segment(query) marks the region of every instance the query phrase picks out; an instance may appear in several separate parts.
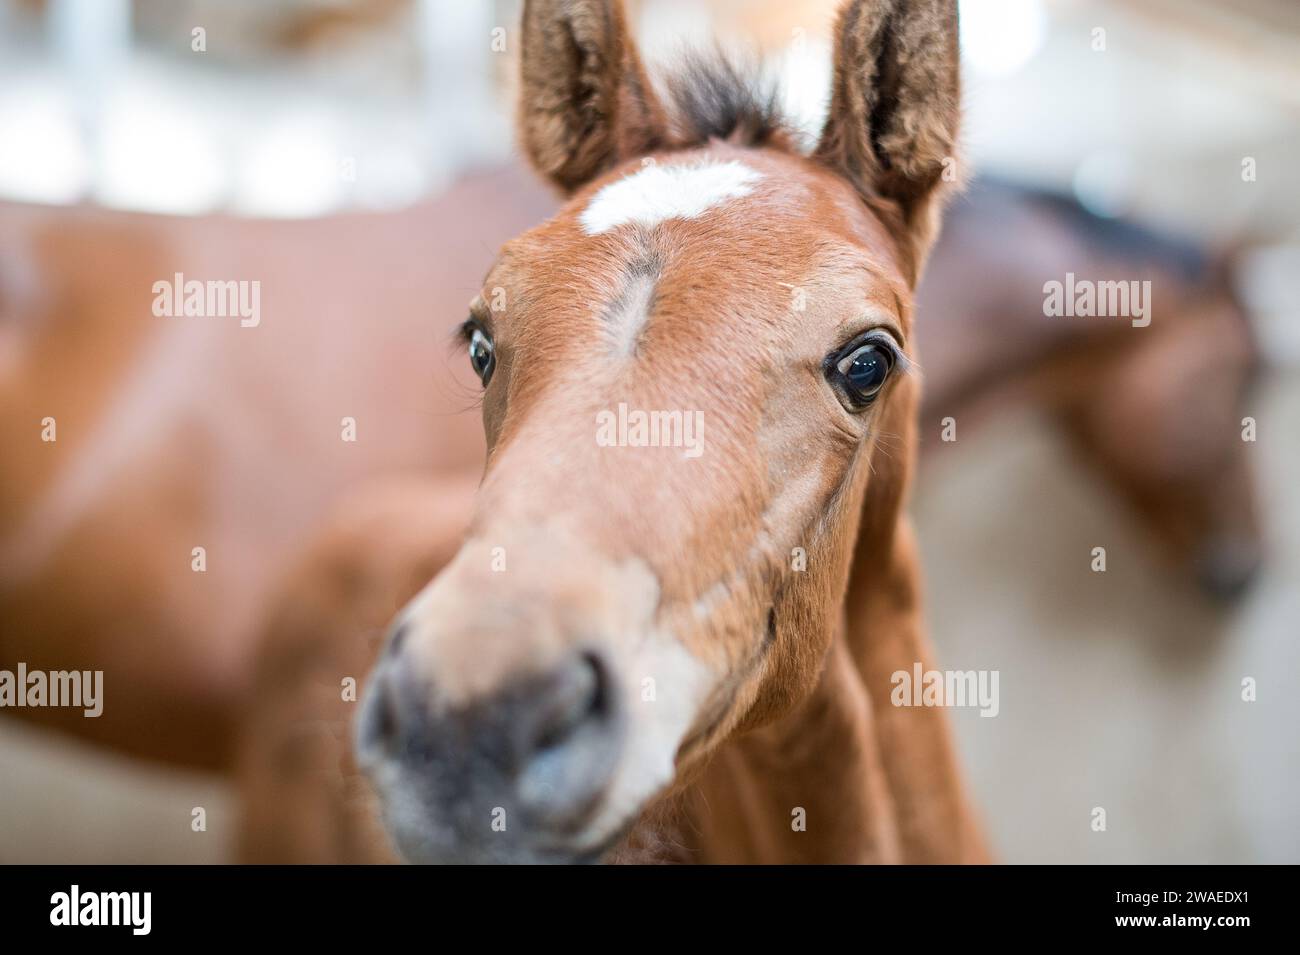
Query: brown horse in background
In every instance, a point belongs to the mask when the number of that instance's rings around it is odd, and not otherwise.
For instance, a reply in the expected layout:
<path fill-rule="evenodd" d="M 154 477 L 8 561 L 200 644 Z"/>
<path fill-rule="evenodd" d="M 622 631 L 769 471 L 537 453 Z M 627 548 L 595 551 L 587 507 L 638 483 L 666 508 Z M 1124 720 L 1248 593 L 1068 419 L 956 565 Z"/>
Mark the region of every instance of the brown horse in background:
<path fill-rule="evenodd" d="M 1165 558 L 1216 599 L 1237 597 L 1250 582 L 1262 558 L 1261 528 L 1247 444 L 1240 440 L 1241 419 L 1259 364 L 1255 338 L 1235 293 L 1229 259 L 1129 222 L 1103 219 L 1062 196 L 982 179 L 955 202 L 918 295 L 919 328 L 924 351 L 923 453 L 943 451 L 944 418 L 954 418 L 959 432 L 1013 400 L 1040 406 L 1054 414 L 1079 454 L 1123 500 L 1158 545 Z M 1152 324 L 1139 328 L 1121 318 L 1060 318 L 1044 314 L 1044 284 L 1069 272 L 1086 281 L 1151 281 L 1154 316 Z"/>

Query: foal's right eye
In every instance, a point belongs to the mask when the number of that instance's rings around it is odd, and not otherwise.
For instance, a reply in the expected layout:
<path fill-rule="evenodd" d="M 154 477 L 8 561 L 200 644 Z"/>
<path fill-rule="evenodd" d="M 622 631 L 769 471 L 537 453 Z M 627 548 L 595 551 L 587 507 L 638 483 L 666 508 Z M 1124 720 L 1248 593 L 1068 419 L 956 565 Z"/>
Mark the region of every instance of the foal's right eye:
<path fill-rule="evenodd" d="M 488 383 L 494 368 L 494 348 L 492 340 L 482 328 L 475 326 L 469 331 L 469 354 L 472 367 L 484 385 Z"/>

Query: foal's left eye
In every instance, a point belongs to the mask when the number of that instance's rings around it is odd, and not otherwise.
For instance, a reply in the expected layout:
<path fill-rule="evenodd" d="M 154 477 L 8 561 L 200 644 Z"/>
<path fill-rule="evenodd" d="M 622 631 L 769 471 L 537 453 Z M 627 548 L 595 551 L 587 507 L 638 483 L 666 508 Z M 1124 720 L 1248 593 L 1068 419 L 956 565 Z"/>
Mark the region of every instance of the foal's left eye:
<path fill-rule="evenodd" d="M 492 340 L 483 329 L 476 326 L 470 329 L 468 349 L 472 368 L 485 386 L 488 382 L 494 367 L 494 348 Z"/>
<path fill-rule="evenodd" d="M 848 351 L 835 363 L 835 368 L 844 391 L 855 406 L 864 407 L 872 402 L 882 389 L 896 361 L 896 351 L 882 341 L 870 341 Z"/>

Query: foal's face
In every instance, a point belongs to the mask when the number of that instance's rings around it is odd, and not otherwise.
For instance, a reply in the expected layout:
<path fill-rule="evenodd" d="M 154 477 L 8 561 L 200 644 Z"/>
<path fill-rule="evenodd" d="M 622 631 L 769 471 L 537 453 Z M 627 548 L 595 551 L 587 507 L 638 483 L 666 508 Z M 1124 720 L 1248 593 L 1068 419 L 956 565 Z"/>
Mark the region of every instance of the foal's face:
<path fill-rule="evenodd" d="M 728 735 L 785 713 L 812 688 L 836 626 L 873 450 L 889 446 L 892 407 L 910 406 L 908 312 L 914 252 L 869 209 L 857 185 L 825 163 L 773 149 L 713 144 L 631 156 L 586 182 L 552 221 L 508 243 L 472 305 L 463 332 L 482 391 L 489 459 L 468 538 L 459 554 L 398 618 L 388 653 L 376 671 L 359 729 L 361 750 L 384 799 L 389 828 L 406 857 L 417 860 L 568 860 L 598 857 L 619 839 L 646 804 Z"/>

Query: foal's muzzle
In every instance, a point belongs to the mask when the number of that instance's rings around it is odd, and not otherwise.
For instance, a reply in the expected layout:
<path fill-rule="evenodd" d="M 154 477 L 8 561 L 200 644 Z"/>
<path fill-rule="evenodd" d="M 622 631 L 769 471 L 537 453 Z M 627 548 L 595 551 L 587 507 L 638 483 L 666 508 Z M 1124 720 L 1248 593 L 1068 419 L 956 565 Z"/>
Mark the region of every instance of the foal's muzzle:
<path fill-rule="evenodd" d="M 594 651 L 575 651 L 547 671 L 517 679 L 487 697 L 456 708 L 440 706 L 438 687 L 417 677 L 397 646 L 379 665 L 368 688 L 357 726 L 357 755 L 383 794 L 389 830 L 406 859 L 417 862 L 509 862 L 582 861 L 597 848 L 583 843 L 584 828 L 598 808 L 617 765 L 626 729 L 613 676 L 604 659 Z"/>

